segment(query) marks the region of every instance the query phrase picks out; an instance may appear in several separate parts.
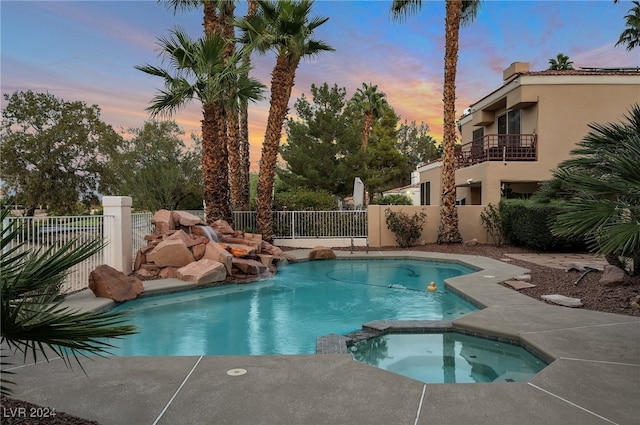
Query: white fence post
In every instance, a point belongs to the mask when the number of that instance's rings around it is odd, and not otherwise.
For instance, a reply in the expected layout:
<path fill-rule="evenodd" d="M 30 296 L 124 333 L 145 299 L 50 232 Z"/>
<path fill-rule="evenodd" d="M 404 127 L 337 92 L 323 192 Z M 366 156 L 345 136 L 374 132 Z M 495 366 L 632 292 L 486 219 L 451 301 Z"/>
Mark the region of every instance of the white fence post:
<path fill-rule="evenodd" d="M 104 196 L 102 202 L 104 210 L 104 217 L 113 216 L 113 220 L 105 220 L 106 225 L 109 221 L 112 226 L 105 226 L 105 237 L 109 243 L 104 249 L 108 251 L 107 258 L 109 259 L 108 265 L 128 275 L 132 270 L 132 249 L 133 245 L 131 228 L 132 224 L 131 214 L 132 198 L 127 196 Z"/>

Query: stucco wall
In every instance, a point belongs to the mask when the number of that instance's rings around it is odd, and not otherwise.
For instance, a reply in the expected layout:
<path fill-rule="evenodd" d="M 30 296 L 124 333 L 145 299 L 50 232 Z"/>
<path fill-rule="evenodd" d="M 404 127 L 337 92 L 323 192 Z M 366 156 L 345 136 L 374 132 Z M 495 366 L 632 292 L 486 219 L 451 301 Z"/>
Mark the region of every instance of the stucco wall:
<path fill-rule="evenodd" d="M 621 121 L 624 115 L 628 113 L 632 104 L 640 102 L 640 77 L 577 79 L 573 77 L 555 77 L 523 76 L 521 83 L 507 94 L 508 101 L 500 108 L 494 111 L 494 122 L 484 127 L 484 135 L 497 134 L 497 117 L 505 112 L 511 103 L 527 106 L 521 110 L 521 134 L 537 134 L 537 161 L 491 161 L 456 170 L 456 186 L 458 186 L 458 198 L 465 197 L 468 203 L 487 205 L 491 203 L 496 204 L 500 201 L 500 190 L 501 182 L 519 182 L 532 184 L 550 179 L 557 165 L 570 157 L 570 153 L 589 131 L 589 124 L 594 123 L 604 124 Z M 461 121 L 462 144 L 470 143 L 472 137 L 472 131 L 480 127 L 472 125 L 473 117 L 468 117 Z M 475 183 L 481 182 L 481 191 L 480 200 L 472 194 L 466 182 L 470 179 Z M 478 114 L 483 111 L 476 111 L 472 114 Z M 431 179 L 438 178 L 430 174 Z"/>
<path fill-rule="evenodd" d="M 440 206 L 386 206 L 370 205 L 368 208 L 368 230 L 369 246 L 373 248 L 387 246 L 398 246 L 394 235 L 388 228 L 386 224 L 385 211 L 388 207 L 393 211 L 400 211 L 411 216 L 417 213 L 423 212 L 427 214 L 427 220 L 417 244 L 437 243 L 437 230 L 439 225 L 440 215 Z M 484 210 L 484 206 L 470 206 L 466 206 L 458 207 L 459 225 L 459 230 L 464 241 L 467 241 L 475 238 L 480 243 L 492 243 L 488 238 L 487 233 L 482 226 L 480 218 L 480 213 Z"/>

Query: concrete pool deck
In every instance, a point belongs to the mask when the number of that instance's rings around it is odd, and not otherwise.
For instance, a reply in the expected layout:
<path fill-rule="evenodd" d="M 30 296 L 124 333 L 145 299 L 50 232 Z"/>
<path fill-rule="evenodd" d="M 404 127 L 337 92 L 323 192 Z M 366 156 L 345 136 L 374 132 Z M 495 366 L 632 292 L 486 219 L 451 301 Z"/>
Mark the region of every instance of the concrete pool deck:
<path fill-rule="evenodd" d="M 363 424 L 371 425 L 410 424 L 536 425 L 541 424 L 637 424 L 640 411 L 640 318 L 550 305 L 535 300 L 496 283 L 526 273 L 526 269 L 485 257 L 419 252 L 335 252 L 339 258 L 428 258 L 464 262 L 483 270 L 448 280 L 447 286 L 486 308 L 453 321 L 453 327 L 464 331 L 518 341 L 553 362 L 526 383 L 455 384 L 425 384 L 357 362 L 348 354 L 274 356 L 114 357 L 82 361 L 86 376 L 77 365 L 69 370 L 60 359 L 17 367 L 9 378 L 16 382 L 14 397 L 107 425 L 114 424 Z M 90 293 L 69 297 L 69 306 L 80 309 L 107 308 L 111 301 L 98 299 Z M 174 290 L 189 284 L 169 280 L 145 282 L 145 292 Z M 305 259 L 309 250 L 288 251 L 299 259 Z"/>

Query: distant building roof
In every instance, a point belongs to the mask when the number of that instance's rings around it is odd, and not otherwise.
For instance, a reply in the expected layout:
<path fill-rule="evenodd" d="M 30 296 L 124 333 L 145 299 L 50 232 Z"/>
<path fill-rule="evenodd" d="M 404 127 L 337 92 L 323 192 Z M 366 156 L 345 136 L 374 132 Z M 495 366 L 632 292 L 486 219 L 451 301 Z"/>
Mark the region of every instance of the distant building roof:
<path fill-rule="evenodd" d="M 640 67 L 616 68 L 587 68 L 581 67 L 580 69 L 568 70 L 553 70 L 531 71 L 518 73 L 521 75 L 535 75 L 574 76 L 599 75 L 640 75 Z"/>

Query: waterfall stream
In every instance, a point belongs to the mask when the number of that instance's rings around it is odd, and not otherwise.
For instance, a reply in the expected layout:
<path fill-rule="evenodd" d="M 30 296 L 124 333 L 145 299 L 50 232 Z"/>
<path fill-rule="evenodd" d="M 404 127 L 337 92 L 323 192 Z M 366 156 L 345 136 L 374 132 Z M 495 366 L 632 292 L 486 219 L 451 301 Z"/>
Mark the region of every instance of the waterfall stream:
<path fill-rule="evenodd" d="M 220 242 L 219 238 L 217 234 L 214 229 L 213 230 L 210 226 L 204 225 L 197 225 L 194 227 L 197 227 L 202 230 L 202 232 L 210 241 L 218 243 Z"/>

